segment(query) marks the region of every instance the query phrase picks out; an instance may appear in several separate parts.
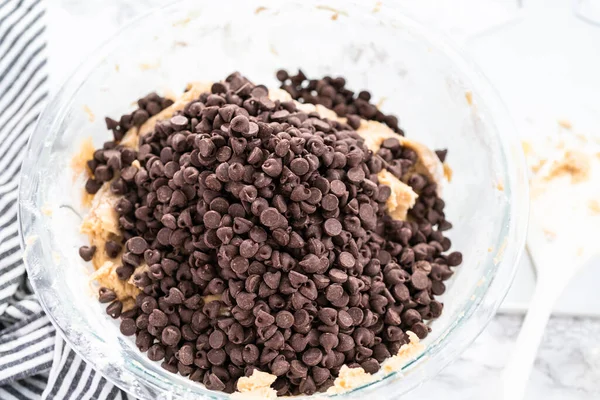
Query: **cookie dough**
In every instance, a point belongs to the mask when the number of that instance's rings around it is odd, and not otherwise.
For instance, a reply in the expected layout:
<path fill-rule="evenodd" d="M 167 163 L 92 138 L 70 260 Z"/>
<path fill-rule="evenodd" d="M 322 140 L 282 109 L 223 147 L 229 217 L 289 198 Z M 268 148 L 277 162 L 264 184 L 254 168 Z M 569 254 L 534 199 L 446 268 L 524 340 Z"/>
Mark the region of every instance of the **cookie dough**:
<path fill-rule="evenodd" d="M 383 362 L 380 371 L 375 374 L 366 373 L 363 368 L 350 368 L 346 365 L 342 366 L 333 386 L 327 390 L 327 394 L 341 394 L 365 385 L 382 379 L 389 374 L 400 369 L 410 361 L 415 359 L 425 348 L 415 333 L 407 332 L 410 341 L 399 349 L 398 353 Z M 273 399 L 277 397 L 275 390 L 270 387 L 272 383 L 276 381 L 276 376 L 271 374 L 255 370 L 251 376 L 240 378 L 237 386 L 238 392 L 234 393 L 230 398 L 239 400 L 248 399 Z"/>
<path fill-rule="evenodd" d="M 399 371 L 408 362 L 415 359 L 423 350 L 424 346 L 421 344 L 417 335 L 412 332 L 408 331 L 410 342 L 402 346 L 399 350 L 397 354 L 384 361 L 379 372 L 375 374 L 370 374 L 366 372 L 361 368 L 349 368 L 344 365 L 340 370 L 338 377 L 335 379 L 334 384 L 327 392 L 329 394 L 340 394 L 365 385 L 366 384 L 380 380 L 389 374 L 395 371 Z"/>
<path fill-rule="evenodd" d="M 126 309 L 133 306 L 135 297 L 141 292 L 132 281 L 137 273 L 143 271 L 147 266 L 140 266 L 128 281 L 121 281 L 116 274 L 118 256 L 114 259 L 109 259 L 104 250 L 106 241 L 120 236 L 118 216 L 114 208 L 119 198 L 110 192 L 110 184 L 106 183 L 93 198 L 90 209 L 81 226 L 82 233 L 87 234 L 91 245 L 97 246 L 97 250 L 92 261 L 96 270 L 90 277 L 91 281 L 98 285 L 113 290 Z M 441 187 L 444 175 L 442 164 L 435 153 L 420 143 L 409 140 L 397 134 L 385 125 L 374 121 L 362 120 L 360 127 L 357 131 L 364 139 L 369 149 L 376 153 L 384 140 L 391 137 L 397 138 L 401 144 L 414 150 L 420 158 L 414 172 L 422 173 Z M 382 378 L 389 373 L 399 369 L 424 349 L 415 333 L 409 332 L 410 342 L 402 347 L 397 354 L 384 362 L 380 371 L 373 375 L 367 373 L 361 368 L 350 368 L 343 366 L 333 386 L 327 393 L 341 393 Z M 204 92 L 210 91 L 211 82 L 198 82 L 189 85 L 186 92 L 171 105 L 141 125 L 130 129 L 121 143 L 132 148 L 137 148 L 140 136 L 152 131 L 157 121 L 170 118 L 177 110 L 181 110 L 187 103 Z M 386 204 L 388 212 L 393 219 L 406 220 L 408 210 L 413 207 L 418 196 L 411 188 L 386 170 L 382 170 L 378 175 L 379 181 L 392 189 L 392 193 Z M 270 399 L 276 397 L 276 391 L 270 387 L 277 377 L 264 372 L 254 371 L 252 376 L 238 379 L 238 392 L 231 397 L 242 398 Z M 83 146 L 83 150 L 73 161 L 73 171 L 80 172 L 87 170 L 85 163 L 93 154 L 93 146 L 91 142 Z M 344 122 L 345 118 L 340 118 L 331 110 L 319 105 L 304 104 L 296 103 L 299 109 L 306 112 L 316 111 L 323 117 Z M 288 93 L 279 89 L 269 91 L 269 98 L 284 101 L 292 100 Z"/>
<path fill-rule="evenodd" d="M 133 279 L 136 273 L 143 271 L 148 266 L 144 265 L 138 267 L 128 281 L 123 281 L 118 278 L 116 271 L 118 266 L 113 260 L 106 260 L 90 277 L 90 281 L 97 284 L 100 287 L 110 288 L 116 295 L 118 300 L 120 300 L 123 304 L 123 310 L 126 311 L 132 308 L 135 304 L 135 299 L 140 292 L 140 290 L 134 284 Z"/>
<path fill-rule="evenodd" d="M 172 117 L 176 111 L 181 110 L 185 107 L 185 105 L 202 94 L 211 90 L 212 82 L 194 82 L 190 83 L 186 86 L 186 90 L 179 98 L 175 99 L 173 104 L 150 118 L 138 128 L 133 126 L 127 133 L 121 142 L 122 145 L 137 149 L 138 145 L 139 137 L 144 135 L 152 131 L 157 121 L 164 120 Z"/>
<path fill-rule="evenodd" d="M 366 146 L 375 154 L 379 149 L 384 140 L 390 138 L 395 138 L 400 142 L 402 146 L 412 149 L 418 156 L 418 160 L 412 172 L 416 172 L 422 174 L 438 185 L 438 195 L 441 195 L 441 190 L 446 177 L 444 166 L 435 153 L 425 145 L 400 135 L 384 124 L 378 121 L 361 119 L 361 124 L 357 131 L 365 141 Z M 316 111 L 321 117 L 346 123 L 346 118 L 340 117 L 333 111 L 321 105 L 305 104 L 296 102 L 297 109 L 307 113 Z M 283 101 L 292 101 L 290 94 L 281 89 L 271 89 L 269 92 L 269 97 Z M 400 181 L 392 175 L 393 180 Z"/>
<path fill-rule="evenodd" d="M 401 220 L 405 220 L 409 209 L 415 205 L 418 195 L 414 192 L 410 186 L 401 181 L 385 169 L 383 169 L 378 175 L 379 183 L 389 186 L 391 189 L 391 194 L 386 203 L 387 211 L 390 216 L 394 219 Z"/>
<path fill-rule="evenodd" d="M 438 195 L 441 195 L 443 183 L 448 175 L 449 167 L 445 169 L 435 152 L 422 144 L 399 135 L 386 125 L 376 121 L 361 120 L 361 125 L 357 131 L 363 138 L 367 147 L 376 154 L 384 140 L 388 138 L 396 138 L 402 145 L 411 149 L 417 153 L 418 159 L 413 171 L 408 173 L 420 173 L 436 183 Z M 388 185 L 392 190 L 392 194 L 386 205 L 388 213 L 393 219 L 405 220 L 408 210 L 413 207 L 418 196 L 411 187 L 404 183 L 384 169 L 378 176 L 381 183 Z M 306 113 L 317 112 L 321 117 L 346 123 L 346 118 L 338 117 L 336 113 L 322 105 L 304 104 L 296 101 L 297 108 Z M 284 101 L 292 101 L 291 95 L 282 89 L 270 89 L 269 98 Z"/>
<path fill-rule="evenodd" d="M 115 210 L 119 197 L 110 192 L 110 183 L 106 182 L 95 195 L 89 195 L 84 191 L 83 205 L 91 208 L 82 223 L 80 231 L 88 236 L 89 243 L 97 248 L 92 261 L 95 271 L 90 277 L 90 283 L 113 290 L 119 300 L 123 302 L 124 310 L 133 305 L 133 301 L 140 291 L 134 284 L 132 280 L 141 267 L 138 267 L 130 280 L 126 282 L 121 281 L 116 274 L 117 265 L 114 260 L 120 260 L 120 255 L 113 259 L 109 258 L 104 249 L 107 241 L 120 236 L 118 216 Z M 187 85 L 186 90 L 173 104 L 152 117 L 138 128 L 134 127 L 129 130 L 121 143 L 126 147 L 137 148 L 140 136 L 152 131 L 157 121 L 169 118 L 177 111 L 182 109 L 190 101 L 206 91 L 210 91 L 212 83 L 208 82 L 195 82 Z M 95 150 L 91 138 L 84 141 L 79 152 L 73 159 L 71 165 L 75 176 L 90 172 L 86 164 L 88 160 L 92 159 Z M 139 167 L 139 161 L 134 161 L 133 166 Z"/>
<path fill-rule="evenodd" d="M 231 398 L 234 399 L 263 400 L 274 399 L 277 397 L 277 393 L 271 386 L 277 378 L 276 376 L 262 371 L 254 370 L 252 375 L 249 377 L 242 377 L 238 380 L 237 387 L 238 391 L 232 394 Z"/>
<path fill-rule="evenodd" d="M 107 262 L 111 260 L 104 250 L 107 241 L 120 236 L 118 217 L 115 207 L 119 198 L 110 192 L 109 184 L 105 183 L 93 198 L 91 207 L 81 226 L 81 232 L 88 235 L 89 241 L 92 246 L 96 246 L 97 249 L 92 260 L 95 269 L 98 269 Z"/>
<path fill-rule="evenodd" d="M 96 195 L 84 198 L 84 205 L 91 199 L 91 207 L 81 226 L 81 232 L 88 235 L 90 244 L 96 246 L 97 250 L 92 261 L 97 272 L 92 275 L 91 280 L 102 286 L 113 290 L 122 302 L 134 297 L 140 292 L 133 283 L 120 281 L 115 272 L 117 265 L 104 252 L 106 241 L 119 236 L 118 216 L 114 208 L 119 198 L 110 192 L 109 183 L 105 183 Z M 361 126 L 357 131 L 365 140 L 367 147 L 374 152 L 378 150 L 384 140 L 390 137 L 396 138 L 404 145 L 414 150 L 419 155 L 419 160 L 415 168 L 416 172 L 422 173 L 440 185 L 444 177 L 443 167 L 435 153 L 422 144 L 407 139 L 397 134 L 384 124 L 374 121 L 361 120 Z M 140 126 L 129 129 L 121 143 L 126 147 L 138 148 L 139 137 L 152 131 L 157 121 L 170 118 L 177 111 L 182 109 L 190 101 L 211 89 L 212 82 L 196 82 L 188 84 L 185 92 L 170 105 Z M 380 182 L 392 188 L 392 193 L 386 204 L 389 215 L 394 219 L 405 220 L 409 209 L 413 207 L 418 196 L 409 186 L 384 169 L 378 175 Z M 91 139 L 84 142 L 81 151 L 72 160 L 72 168 L 78 175 L 88 170 L 85 162 L 93 157 L 94 147 Z M 295 103 L 299 110 L 306 112 L 317 112 L 323 117 L 332 120 L 336 119 L 345 122 L 345 118 L 340 118 L 332 111 L 320 105 Z M 282 89 L 271 89 L 268 96 L 273 100 L 290 101 L 292 97 Z"/>

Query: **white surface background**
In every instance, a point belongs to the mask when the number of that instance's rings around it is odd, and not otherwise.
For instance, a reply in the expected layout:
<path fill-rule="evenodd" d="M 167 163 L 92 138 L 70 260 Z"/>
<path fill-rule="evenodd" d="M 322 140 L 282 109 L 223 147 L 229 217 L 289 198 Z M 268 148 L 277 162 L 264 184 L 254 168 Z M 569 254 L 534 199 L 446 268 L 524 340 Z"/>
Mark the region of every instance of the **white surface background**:
<path fill-rule="evenodd" d="M 522 136 L 536 135 L 557 131 L 557 119 L 566 119 L 573 123 L 575 129 L 600 135 L 600 27 L 585 23 L 573 16 L 570 0 L 525 1 L 524 8 L 518 8 L 516 0 L 400 0 L 408 12 L 423 22 L 447 33 L 475 59 L 503 97 Z M 600 398 L 600 319 L 562 316 L 551 319 L 529 385 L 527 399 L 542 400 L 569 399 L 578 400 Z M 130 19 L 158 5 L 169 3 L 164 0 L 47 0 L 47 30 L 50 82 L 54 91 L 84 57 Z M 435 380 L 425 384 L 410 395 L 424 399 L 489 399 L 518 332 L 522 319 L 520 315 L 499 315 L 461 358 L 444 370 Z M 600 271 L 596 262 L 585 269 L 569 287 L 557 306 L 557 315 L 600 315 L 600 298 L 597 294 Z M 522 264 L 516 282 L 504 305 L 503 312 L 517 313 L 525 308 L 534 284 L 535 273 L 527 257 Z"/>

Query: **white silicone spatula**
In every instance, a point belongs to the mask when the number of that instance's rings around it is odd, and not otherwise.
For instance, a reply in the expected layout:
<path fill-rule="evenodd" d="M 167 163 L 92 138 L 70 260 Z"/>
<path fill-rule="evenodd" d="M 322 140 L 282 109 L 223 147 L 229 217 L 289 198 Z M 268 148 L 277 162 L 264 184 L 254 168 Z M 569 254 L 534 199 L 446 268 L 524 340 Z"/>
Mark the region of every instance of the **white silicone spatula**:
<path fill-rule="evenodd" d="M 503 375 L 503 400 L 520 400 L 524 398 L 526 388 L 544 331 L 555 303 L 558 298 L 571 279 L 586 262 L 586 258 L 578 254 L 578 249 L 569 249 L 558 240 L 551 243 L 545 238 L 545 232 L 532 226 L 528 235 L 528 249 L 534 263 L 537 267 L 537 283 L 531 302 L 511 357 L 505 367 Z"/>
<path fill-rule="evenodd" d="M 524 398 L 526 387 L 547 322 L 556 301 L 572 278 L 598 250 L 597 238 L 600 233 L 600 216 L 594 215 L 592 203 L 599 196 L 600 180 L 597 160 L 590 158 L 590 164 L 581 164 L 580 167 L 590 167 L 584 171 L 570 170 L 563 148 L 546 161 L 533 180 L 531 194 L 531 212 L 527 243 L 529 252 L 537 271 L 537 281 L 535 291 L 511 357 L 504 370 L 502 382 L 502 400 L 520 400 Z M 556 174 L 557 166 L 566 163 L 564 173 Z M 586 154 L 582 153 L 570 161 L 584 161 Z M 586 145 L 575 141 L 574 145 Z"/>

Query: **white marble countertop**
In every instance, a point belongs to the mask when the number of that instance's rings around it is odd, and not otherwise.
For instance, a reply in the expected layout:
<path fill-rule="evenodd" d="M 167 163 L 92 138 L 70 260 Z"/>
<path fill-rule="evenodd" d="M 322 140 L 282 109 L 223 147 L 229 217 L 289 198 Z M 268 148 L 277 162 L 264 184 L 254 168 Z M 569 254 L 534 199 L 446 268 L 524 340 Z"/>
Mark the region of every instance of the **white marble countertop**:
<path fill-rule="evenodd" d="M 547 0 L 544 6 L 536 5 L 536 0 L 524 3 L 543 8 L 519 12 L 513 0 L 457 0 L 453 2 L 444 2 L 437 0 L 401 0 L 403 4 L 420 19 L 445 31 L 469 51 L 499 90 L 521 130 L 539 130 L 556 123 L 556 119 L 562 117 L 583 118 L 580 103 L 589 97 L 590 87 L 599 89 L 600 66 L 597 55 L 590 67 L 586 59 L 576 59 L 589 48 L 590 54 L 597 53 L 597 40 L 576 44 L 587 47 L 562 55 L 560 47 L 561 38 L 569 36 L 574 24 L 569 0 Z M 549 323 L 528 388 L 527 400 L 579 400 L 600 398 L 600 319 L 565 317 L 555 317 Z M 47 0 L 47 31 L 50 83 L 54 90 L 83 58 L 131 18 L 155 6 L 169 2 L 164 0 Z M 497 383 L 518 332 L 522 319 L 520 315 L 498 315 L 468 350 L 436 378 L 412 392 L 408 398 L 462 400 L 490 398 L 490 391 Z M 548 101 L 541 79 L 530 79 L 526 74 L 537 74 L 526 44 L 535 38 L 553 32 L 559 50 L 553 51 L 554 43 L 547 44 L 546 50 L 537 48 L 537 57 L 547 57 L 548 70 L 556 75 L 555 98 L 562 98 L 562 103 Z M 574 74 L 588 73 L 595 84 L 582 86 L 574 82 Z M 586 110 L 600 113 L 596 89 L 594 101 L 584 104 Z M 526 80 L 520 83 L 514 76 L 523 71 Z M 576 29 L 597 29 L 594 39 L 600 38 L 600 28 L 590 27 Z M 554 18 L 564 22 L 555 25 Z M 582 38 L 591 38 L 585 31 Z M 573 97 L 579 100 L 573 104 Z"/>

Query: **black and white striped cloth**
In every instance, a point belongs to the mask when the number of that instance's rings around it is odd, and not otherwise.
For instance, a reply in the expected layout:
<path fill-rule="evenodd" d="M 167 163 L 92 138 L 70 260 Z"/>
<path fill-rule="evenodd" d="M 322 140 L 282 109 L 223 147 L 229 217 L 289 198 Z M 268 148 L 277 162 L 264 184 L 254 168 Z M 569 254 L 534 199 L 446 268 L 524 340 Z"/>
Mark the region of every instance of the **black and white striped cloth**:
<path fill-rule="evenodd" d="M 38 303 L 27 282 L 25 267 L 22 261 L 17 228 L 17 201 L 19 172 L 27 140 L 48 97 L 46 71 L 44 9 L 42 0 L 0 0 L 0 400 L 27 400 L 50 399 L 63 400 L 104 399 L 135 400 L 120 390 L 83 362 L 55 331 L 53 326 Z"/>

